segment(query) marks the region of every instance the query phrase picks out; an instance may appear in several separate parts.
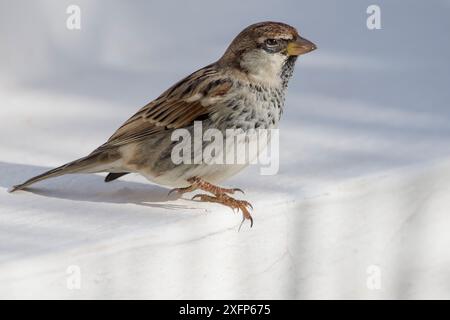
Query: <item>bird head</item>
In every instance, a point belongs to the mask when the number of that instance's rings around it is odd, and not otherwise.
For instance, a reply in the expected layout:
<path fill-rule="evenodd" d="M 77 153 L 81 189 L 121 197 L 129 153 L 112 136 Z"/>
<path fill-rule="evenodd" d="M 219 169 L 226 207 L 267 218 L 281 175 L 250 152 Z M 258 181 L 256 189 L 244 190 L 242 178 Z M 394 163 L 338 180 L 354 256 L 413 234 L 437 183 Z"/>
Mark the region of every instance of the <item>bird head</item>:
<path fill-rule="evenodd" d="M 295 28 L 286 24 L 277 22 L 263 22 L 251 25 L 240 32 L 232 42 L 218 63 L 226 64 L 236 68 L 246 73 L 252 80 L 260 82 L 272 84 L 281 83 L 283 76 L 283 72 L 289 64 L 292 68 L 298 56 L 307 53 L 316 49 L 316 45 L 310 41 L 301 37 Z M 293 70 L 288 70 L 291 74 Z"/>

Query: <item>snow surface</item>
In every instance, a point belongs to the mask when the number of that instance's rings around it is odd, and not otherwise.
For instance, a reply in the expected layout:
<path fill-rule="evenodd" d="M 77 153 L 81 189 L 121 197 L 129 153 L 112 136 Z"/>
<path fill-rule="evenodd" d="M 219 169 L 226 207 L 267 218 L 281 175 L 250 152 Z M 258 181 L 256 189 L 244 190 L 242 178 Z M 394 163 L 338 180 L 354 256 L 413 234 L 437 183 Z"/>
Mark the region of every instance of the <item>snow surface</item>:
<path fill-rule="evenodd" d="M 185 3 L 136 1 L 133 7 L 121 1 L 77 1 L 82 8 L 82 31 L 69 31 L 65 28 L 66 8 L 72 1 L 4 1 L 0 2 L 0 173 L 0 298 L 246 298 L 250 299 L 359 298 L 450 298 L 450 145 L 450 89 L 450 44 L 448 40 L 450 2 L 410 2 L 377 1 L 382 10 L 382 30 L 370 31 L 366 28 L 366 8 L 372 1 L 303 1 L 279 1 L 277 6 L 259 1 L 190 1 Z M 298 27 L 304 36 L 318 44 L 319 50 L 300 59 L 291 84 L 281 128 L 281 168 L 277 176 L 261 176 L 254 166 L 226 183 L 246 190 L 245 198 L 254 204 L 255 226 L 238 229 L 241 217 L 222 207 L 167 196 L 167 190 L 134 174 L 105 185 L 102 175 L 72 175 L 42 182 L 28 192 L 7 193 L 7 188 L 47 169 L 85 155 L 100 144 L 135 111 L 181 77 L 219 57 L 232 37 L 247 24 L 268 19 L 287 22 Z M 70 289 L 66 283 L 71 280 L 71 265 L 81 270 L 81 289 Z M 374 268 L 380 271 L 380 289 L 370 287 Z"/>

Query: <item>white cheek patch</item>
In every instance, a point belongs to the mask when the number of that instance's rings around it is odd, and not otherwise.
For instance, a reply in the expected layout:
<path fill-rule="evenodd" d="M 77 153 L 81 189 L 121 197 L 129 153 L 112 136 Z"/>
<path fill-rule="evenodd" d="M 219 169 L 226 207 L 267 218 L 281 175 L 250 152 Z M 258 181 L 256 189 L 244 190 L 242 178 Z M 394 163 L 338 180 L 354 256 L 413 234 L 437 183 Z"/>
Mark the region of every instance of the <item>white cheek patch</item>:
<path fill-rule="evenodd" d="M 278 53 L 269 53 L 261 49 L 259 50 L 254 50 L 244 55 L 241 61 L 241 66 L 246 69 L 249 73 L 249 75 L 253 80 L 273 86 L 277 86 L 281 85 L 281 80 L 280 76 L 283 65 L 286 59 L 285 55 Z"/>

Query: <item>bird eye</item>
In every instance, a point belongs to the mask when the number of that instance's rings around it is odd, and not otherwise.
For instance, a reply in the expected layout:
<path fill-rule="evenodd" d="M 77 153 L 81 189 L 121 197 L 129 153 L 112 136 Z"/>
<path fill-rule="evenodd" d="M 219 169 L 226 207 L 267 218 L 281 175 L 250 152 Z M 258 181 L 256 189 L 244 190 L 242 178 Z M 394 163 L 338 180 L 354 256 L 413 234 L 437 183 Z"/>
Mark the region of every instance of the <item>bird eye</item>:
<path fill-rule="evenodd" d="M 267 39 L 265 42 L 266 45 L 272 47 L 278 45 L 278 41 L 275 39 Z"/>

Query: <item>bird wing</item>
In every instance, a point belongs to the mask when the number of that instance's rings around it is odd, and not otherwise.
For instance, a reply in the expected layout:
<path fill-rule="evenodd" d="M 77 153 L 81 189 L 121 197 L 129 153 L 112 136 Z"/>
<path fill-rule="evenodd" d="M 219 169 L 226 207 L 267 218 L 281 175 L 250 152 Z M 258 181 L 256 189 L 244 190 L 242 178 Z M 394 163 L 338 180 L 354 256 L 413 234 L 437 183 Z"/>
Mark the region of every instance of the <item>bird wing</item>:
<path fill-rule="evenodd" d="M 176 84 L 167 90 L 159 97 L 145 106 L 129 119 L 110 137 L 108 141 L 97 150 L 111 147 L 115 147 L 137 141 L 150 136 L 163 130 L 181 128 L 189 125 L 197 119 L 206 115 L 214 111 L 214 107 L 233 86 L 232 82 L 217 71 L 213 64 L 193 73 Z"/>

